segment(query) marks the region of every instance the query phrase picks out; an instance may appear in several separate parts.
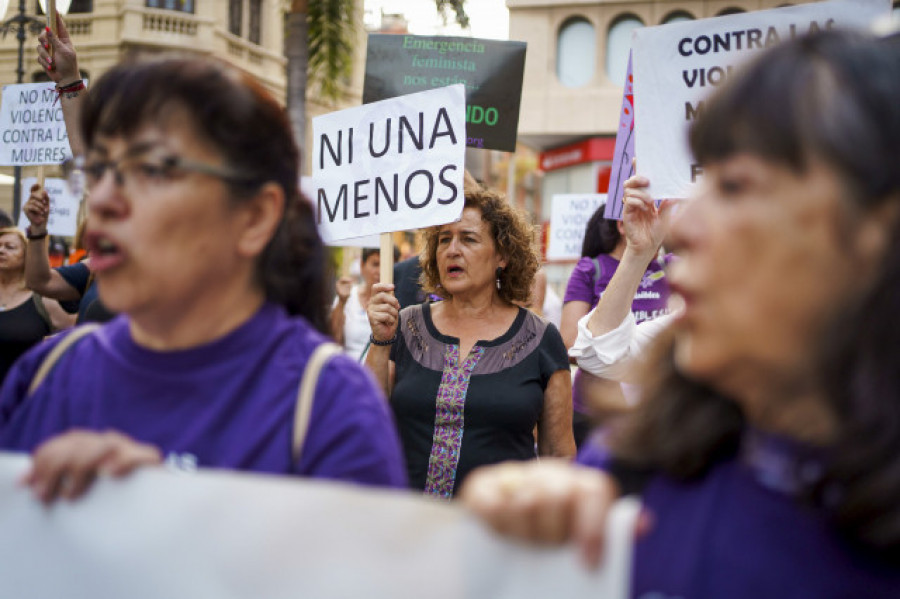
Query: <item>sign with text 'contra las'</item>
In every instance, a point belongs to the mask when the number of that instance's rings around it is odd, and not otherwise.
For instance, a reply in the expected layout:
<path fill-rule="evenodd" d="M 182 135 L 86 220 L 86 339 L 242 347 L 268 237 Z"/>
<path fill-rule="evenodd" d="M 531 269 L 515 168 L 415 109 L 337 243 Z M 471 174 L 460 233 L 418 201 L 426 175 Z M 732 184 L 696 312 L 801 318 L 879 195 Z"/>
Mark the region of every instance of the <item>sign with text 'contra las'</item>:
<path fill-rule="evenodd" d="M 71 156 L 62 110 L 52 81 L 40 83 L 8 85 L 3 87 L 0 109 L 0 165 L 21 166 L 58 164 Z"/>
<path fill-rule="evenodd" d="M 593 214 L 606 200 L 608 194 L 558 194 L 553 196 L 551 206 L 551 214 L 548 245 L 546 254 L 548 260 L 576 260 L 580 258 L 582 246 L 587 224 Z"/>
<path fill-rule="evenodd" d="M 779 42 L 812 32 L 836 28 L 864 27 L 890 11 L 890 0 L 833 0 L 767 10 L 637 29 L 633 33 L 634 90 L 637 113 L 635 117 L 635 146 L 639 173 L 650 178 L 650 194 L 656 199 L 689 197 L 693 183 L 702 175 L 702 169 L 694 161 L 688 147 L 687 132 L 692 121 L 702 112 L 705 99 L 717 86 L 721 85 L 742 62 Z"/>
<path fill-rule="evenodd" d="M 466 91 L 466 145 L 477 148 L 515 151 L 525 61 L 526 43 L 516 41 L 504 41 L 459 37 L 370 34 L 368 39 L 363 98 L 364 103 L 453 84 L 463 84 Z"/>
<path fill-rule="evenodd" d="M 413 229 L 452 222 L 460 218 L 464 201 L 463 188 L 465 145 L 465 98 L 462 84 L 385 100 L 313 118 L 313 202 L 320 234 L 326 243 L 380 233 Z"/>

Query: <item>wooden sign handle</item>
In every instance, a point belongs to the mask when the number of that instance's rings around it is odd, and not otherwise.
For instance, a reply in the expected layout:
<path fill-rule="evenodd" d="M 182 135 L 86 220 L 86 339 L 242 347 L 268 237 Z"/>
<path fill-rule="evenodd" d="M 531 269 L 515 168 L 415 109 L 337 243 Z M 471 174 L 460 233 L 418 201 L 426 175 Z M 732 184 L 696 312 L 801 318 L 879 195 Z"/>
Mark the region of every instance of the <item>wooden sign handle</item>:
<path fill-rule="evenodd" d="M 380 237 L 380 283 L 393 283 L 393 239 L 391 233 L 382 233 Z"/>

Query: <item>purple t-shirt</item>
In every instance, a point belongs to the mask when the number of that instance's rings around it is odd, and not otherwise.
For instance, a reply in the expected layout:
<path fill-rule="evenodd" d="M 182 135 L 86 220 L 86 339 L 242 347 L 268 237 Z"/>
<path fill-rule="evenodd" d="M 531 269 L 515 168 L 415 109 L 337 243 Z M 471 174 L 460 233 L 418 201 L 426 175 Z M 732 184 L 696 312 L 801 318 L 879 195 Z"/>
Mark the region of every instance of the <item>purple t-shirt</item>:
<path fill-rule="evenodd" d="M 583 257 L 578 261 L 568 281 L 563 302 L 580 301 L 588 303 L 591 309 L 598 303 L 599 299 L 619 265 L 619 261 L 606 254 L 601 254 L 595 258 Z M 654 260 L 649 265 L 639 286 L 632 305 L 632 311 L 638 323 L 668 313 L 667 304 L 669 289 L 663 266 L 659 262 Z"/>
<path fill-rule="evenodd" d="M 331 357 L 318 379 L 308 433 L 297 464 L 292 458 L 293 419 L 301 374 L 313 349 L 327 339 L 301 318 L 290 318 L 281 307 L 266 303 L 251 319 L 219 340 L 192 349 L 167 352 L 151 351 L 133 343 L 127 318 L 122 315 L 69 348 L 31 398 L 26 400 L 27 389 L 37 368 L 58 338 L 35 347 L 13 366 L 0 392 L 0 449 L 30 451 L 46 439 L 73 428 L 96 430 L 114 429 L 160 449 L 169 461 L 184 465 L 297 475 L 401 488 L 406 486 L 405 468 L 398 438 L 384 397 L 366 370 L 344 355 Z"/>
<path fill-rule="evenodd" d="M 595 307 L 610 281 L 619 264 L 618 260 L 606 254 L 601 254 L 595 258 L 583 257 L 578 261 L 568 281 L 563 302 L 582 301 L 588 303 L 591 310 Z M 667 302 L 670 293 L 663 265 L 654 259 L 649 265 L 641 281 L 632 304 L 632 312 L 637 323 L 668 313 Z M 586 407 L 587 403 L 582 396 L 581 385 L 582 370 L 578 369 L 573 382 L 573 406 L 576 412 L 584 413 L 588 411 Z"/>
<path fill-rule="evenodd" d="M 862 597 L 869 599 L 895 599 L 900 597 L 900 570 L 876 562 L 847 545 L 828 524 L 822 513 L 805 506 L 795 497 L 796 483 L 789 473 L 814 476 L 820 469 L 813 453 L 788 440 L 758 433 L 747 436 L 741 455 L 716 465 L 703 477 L 686 483 L 661 475 L 651 477 L 642 494 L 643 505 L 652 515 L 652 528 L 635 543 L 632 577 L 632 596 L 637 599 L 660 598 L 711 599 L 758 599 L 764 597 L 789 597 L 793 599 L 839 599 Z M 600 468 L 608 466 L 607 454 L 594 443 L 588 443 L 579 455 L 578 462 Z M 751 448 L 746 441 L 755 438 Z"/>

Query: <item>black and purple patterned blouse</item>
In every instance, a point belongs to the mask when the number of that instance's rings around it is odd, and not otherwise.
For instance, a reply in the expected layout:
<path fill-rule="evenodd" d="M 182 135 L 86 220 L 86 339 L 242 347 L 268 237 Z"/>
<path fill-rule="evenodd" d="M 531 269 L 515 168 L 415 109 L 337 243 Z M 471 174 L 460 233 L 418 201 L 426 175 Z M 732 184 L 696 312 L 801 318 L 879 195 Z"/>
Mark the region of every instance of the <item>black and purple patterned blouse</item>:
<path fill-rule="evenodd" d="M 459 339 L 441 334 L 434 325 L 429 304 L 411 306 L 402 310 L 399 336 L 390 353 L 395 365 L 395 383 L 391 397 L 391 403 L 403 444 L 411 486 L 433 496 L 451 498 L 468 472 L 476 467 L 508 460 L 526 460 L 536 457 L 533 429 L 542 415 L 545 388 L 555 371 L 569 369 L 566 350 L 556 327 L 522 307 L 508 331 L 496 339 L 477 342 L 468 356 L 459 356 Z"/>

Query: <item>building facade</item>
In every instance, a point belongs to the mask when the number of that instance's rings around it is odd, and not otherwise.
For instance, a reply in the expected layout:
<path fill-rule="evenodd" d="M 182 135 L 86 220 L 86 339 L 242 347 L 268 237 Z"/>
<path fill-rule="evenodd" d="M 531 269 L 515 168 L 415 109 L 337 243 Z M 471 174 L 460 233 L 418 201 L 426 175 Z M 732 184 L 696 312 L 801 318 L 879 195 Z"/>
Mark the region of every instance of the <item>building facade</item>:
<path fill-rule="evenodd" d="M 95 79 L 132 52 L 153 53 L 172 52 L 215 56 L 226 60 L 254 76 L 281 102 L 286 102 L 286 60 L 284 54 L 285 11 L 290 3 L 283 0 L 73 0 L 65 20 L 78 54 L 79 67 L 87 80 Z M 345 81 L 343 105 L 358 104 L 361 97 L 365 51 L 365 32 L 360 26 L 353 77 Z M 0 40 L 0 85 L 15 83 L 18 48 L 15 31 Z M 29 32 L 23 48 L 24 83 L 42 81 L 48 79 L 37 63 L 37 37 Z M 307 101 L 307 118 L 335 109 L 334 105 L 323 100 L 311 85 Z M 10 211 L 12 203 L 12 184 L 0 185 L 0 207 Z M 26 0 L 26 14 L 45 19 L 37 0 Z M 0 15 L 4 21 L 18 14 L 19 0 L 11 0 L 6 15 Z M 2 166 L 0 174 L 13 175 L 13 168 Z M 302 145 L 307 148 L 311 128 L 307 126 L 307 139 Z M 23 178 L 35 174 L 23 168 Z M 361 22 L 362 0 L 358 1 Z M 54 169 L 48 169 L 48 176 L 54 176 Z"/>
<path fill-rule="evenodd" d="M 505 0 L 509 11 L 510 39 L 528 43 L 519 126 L 519 141 L 540 152 L 539 167 L 543 175 L 540 192 L 543 220 L 549 218 L 552 196 L 564 193 L 603 193 L 607 191 L 632 33 L 635 28 L 778 7 L 787 4 L 782 0 Z M 569 265 L 550 265 L 547 276 L 557 284 L 568 276 Z M 894 1 L 894 19 L 898 18 L 900 2 Z"/>

